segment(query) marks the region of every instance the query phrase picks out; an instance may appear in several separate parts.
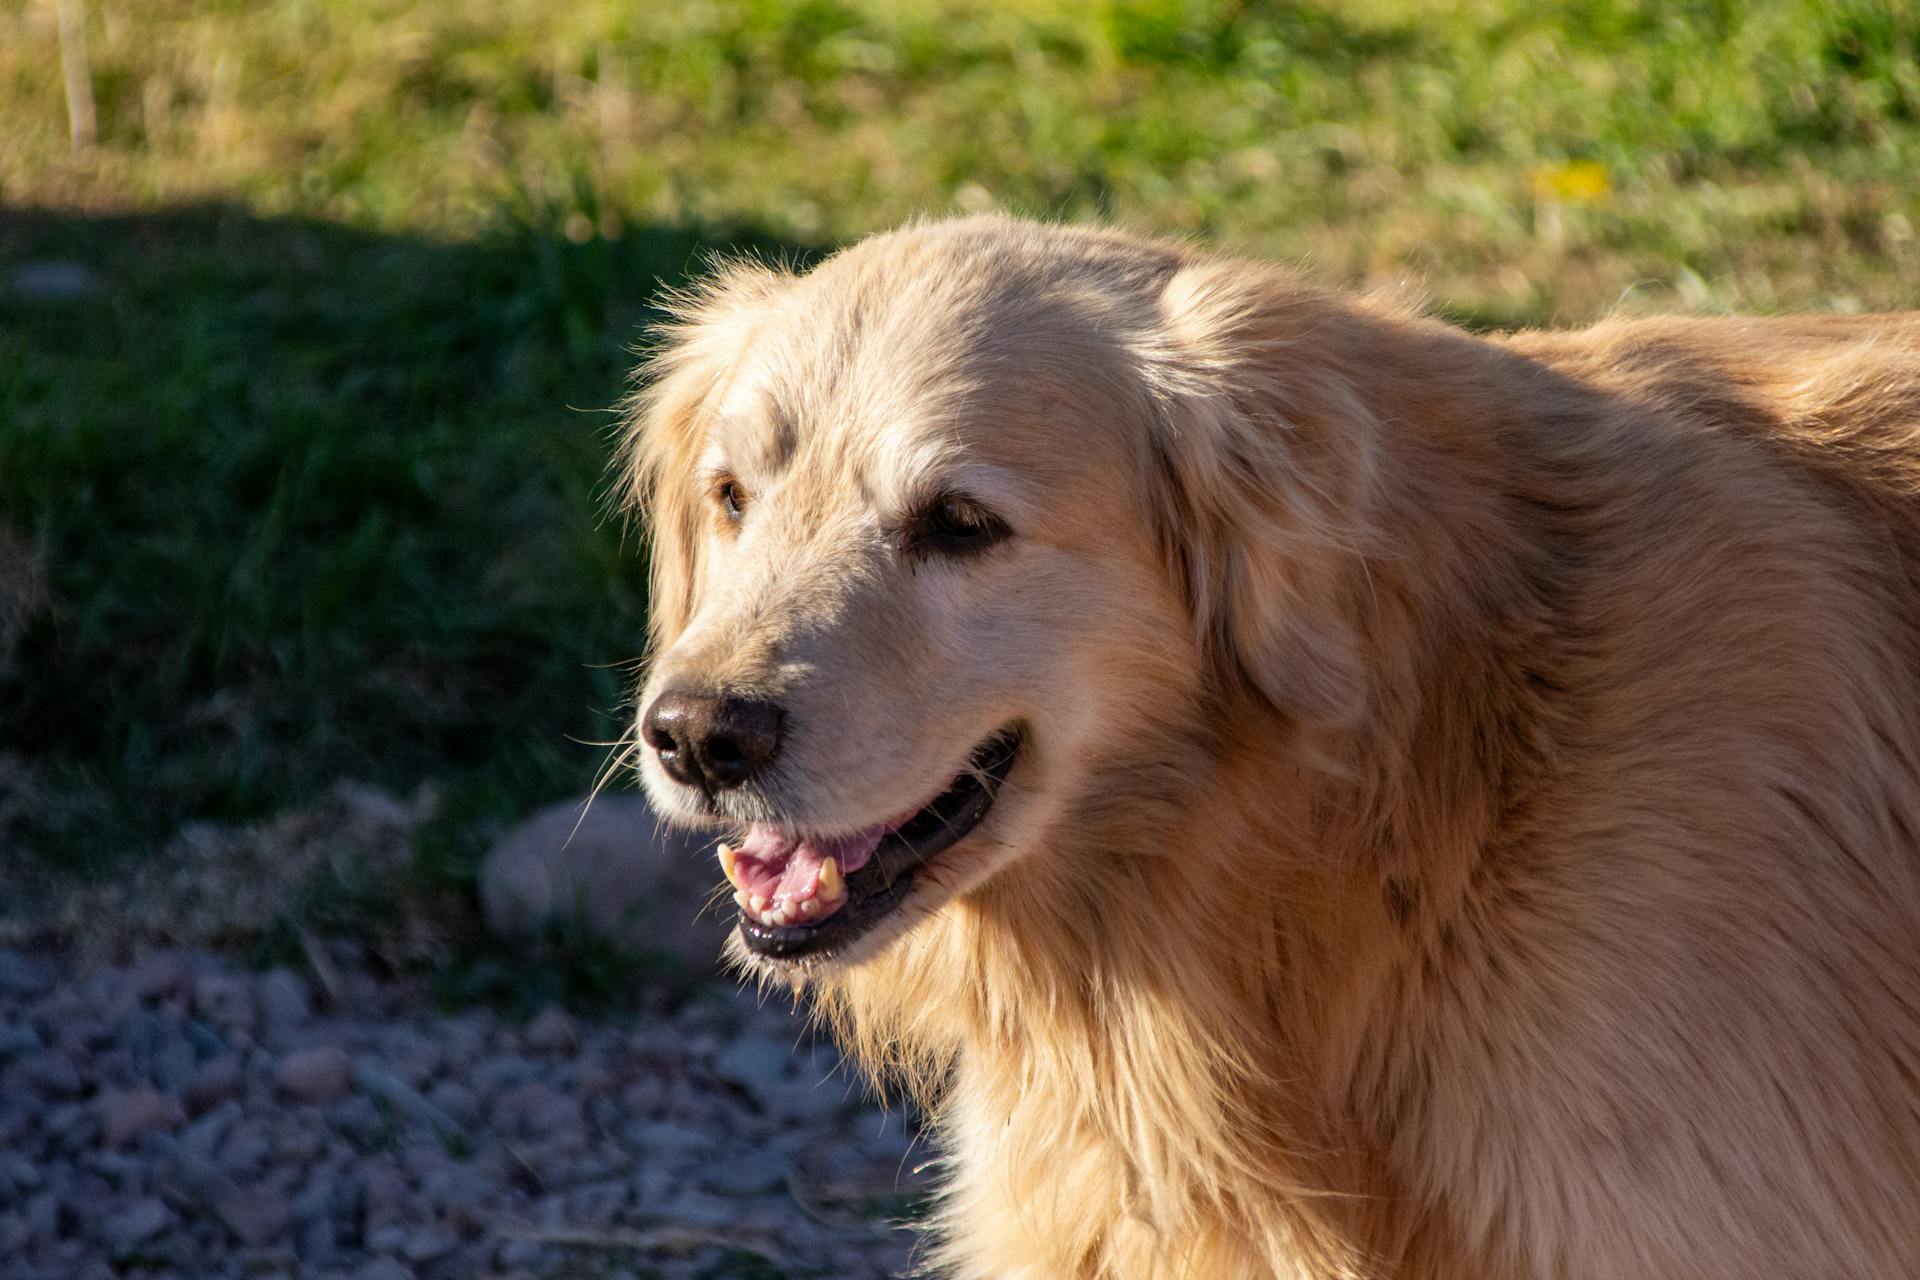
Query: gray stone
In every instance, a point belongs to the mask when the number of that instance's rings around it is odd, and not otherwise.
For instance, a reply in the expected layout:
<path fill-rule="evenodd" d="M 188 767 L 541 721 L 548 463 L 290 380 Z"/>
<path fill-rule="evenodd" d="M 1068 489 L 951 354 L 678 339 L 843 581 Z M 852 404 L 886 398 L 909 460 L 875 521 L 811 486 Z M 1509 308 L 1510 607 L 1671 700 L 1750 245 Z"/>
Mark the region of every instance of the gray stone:
<path fill-rule="evenodd" d="M 266 1169 L 273 1153 L 273 1143 L 264 1120 L 250 1116 L 231 1127 L 219 1148 L 217 1163 L 226 1173 L 244 1181 L 250 1181 Z"/>
<path fill-rule="evenodd" d="M 356 1143 L 364 1145 L 377 1141 L 387 1132 L 388 1124 L 371 1098 L 357 1094 L 327 1106 L 325 1114 L 328 1122 L 335 1130 Z"/>
<path fill-rule="evenodd" d="M 614 1221 L 626 1207 L 630 1196 L 629 1188 L 620 1182 L 600 1181 L 574 1187 L 567 1195 L 566 1202 L 569 1217 L 574 1223 L 603 1226 Z"/>
<path fill-rule="evenodd" d="M 8 271 L 4 279 L 6 291 L 34 301 L 69 301 L 95 296 L 105 290 L 105 280 L 96 270 L 81 262 L 47 259 L 20 263 Z"/>
<path fill-rule="evenodd" d="M 245 1080 L 242 1064 L 236 1056 L 225 1054 L 195 1066 L 181 1087 L 182 1100 L 191 1113 L 198 1114 L 231 1099 L 237 1098 L 243 1091 Z"/>
<path fill-rule="evenodd" d="M 250 983 L 243 977 L 215 973 L 201 978 L 196 986 L 194 1004 L 195 1011 L 209 1023 L 218 1028 L 251 1032 L 257 1026 L 259 1013 L 257 1002 Z"/>
<path fill-rule="evenodd" d="M 174 1036 L 168 1038 L 153 1049 L 150 1058 L 149 1074 L 155 1085 L 168 1092 L 182 1092 L 192 1079 L 197 1065 L 197 1056 L 190 1040 L 183 1037 Z"/>
<path fill-rule="evenodd" d="M 47 958 L 8 948 L 0 948 L 0 994 L 31 998 L 44 994 L 56 985 L 57 975 L 53 965 Z"/>
<path fill-rule="evenodd" d="M 432 1208 L 444 1214 L 470 1216 L 476 1213 L 494 1193 L 494 1184 L 473 1169 L 459 1165 L 450 1165 L 427 1174 L 421 1184 L 421 1195 Z"/>
<path fill-rule="evenodd" d="M 151 1088 L 137 1088 L 106 1095 L 102 1102 L 103 1122 L 103 1141 L 111 1148 L 125 1148 L 150 1131 L 171 1131 L 183 1123 L 185 1118 L 178 1102 Z"/>
<path fill-rule="evenodd" d="M 289 1053 L 280 1062 L 275 1073 L 276 1085 L 282 1094 L 296 1101 L 322 1104 L 338 1099 L 347 1093 L 352 1080 L 352 1062 L 344 1050 L 336 1046 L 322 1046 Z"/>
<path fill-rule="evenodd" d="M 855 1093 L 848 1080 L 834 1073 L 834 1059 L 827 1053 L 796 1050 L 781 1042 L 752 1035 L 740 1037 L 714 1056 L 713 1067 L 716 1076 L 743 1089 L 770 1118 L 788 1123 L 812 1123 L 838 1115 L 857 1104 Z"/>
<path fill-rule="evenodd" d="M 0 1025 L 0 1063 L 42 1050 L 45 1046 L 37 1031 L 26 1025 L 8 1022 Z"/>
<path fill-rule="evenodd" d="M 409 1233 L 406 1227 L 395 1224 L 391 1224 L 369 1229 L 365 1234 L 364 1245 L 370 1253 L 396 1255 L 401 1253 L 409 1241 Z"/>
<path fill-rule="evenodd" d="M 711 1150 L 714 1141 L 708 1133 L 690 1127 L 662 1121 L 634 1121 L 626 1127 L 624 1135 L 629 1143 L 640 1151 L 653 1156 L 670 1159 L 692 1158 L 700 1156 Z"/>
<path fill-rule="evenodd" d="M 564 1010 L 556 1006 L 548 1006 L 525 1029 L 522 1038 L 527 1047 L 537 1052 L 556 1053 L 571 1053 L 579 1047 L 581 1034 L 578 1023 Z"/>
<path fill-rule="evenodd" d="M 460 1126 L 477 1122 L 481 1115 L 480 1103 L 472 1090 L 455 1081 L 445 1080 L 434 1085 L 427 1094 L 428 1099 Z"/>
<path fill-rule="evenodd" d="M 390 1028 L 381 1038 L 379 1060 L 393 1074 L 415 1088 L 424 1087 L 442 1067 L 445 1056 L 441 1045 L 408 1027 Z"/>
<path fill-rule="evenodd" d="M 126 976 L 129 988 L 134 997 L 143 1001 L 155 1001 L 189 991 L 193 980 L 191 968 L 179 954 L 172 952 L 154 952 L 143 956 L 128 969 Z"/>
<path fill-rule="evenodd" d="M 453 1251 L 460 1244 L 459 1237 L 441 1227 L 427 1227 L 408 1230 L 398 1252 L 412 1263 L 424 1263 L 441 1257 Z"/>
<path fill-rule="evenodd" d="M 208 1023 L 196 1018 L 189 1021 L 185 1030 L 197 1056 L 202 1060 L 214 1058 L 228 1053 L 232 1047 L 223 1036 Z"/>
<path fill-rule="evenodd" d="M 101 1224 L 102 1233 L 109 1244 L 118 1251 L 124 1252 L 151 1239 L 165 1231 L 177 1221 L 176 1215 L 158 1198 L 144 1197 L 107 1216 Z"/>
<path fill-rule="evenodd" d="M 551 928 L 580 931 L 621 948 L 662 955 L 696 973 L 715 970 L 728 925 L 705 907 L 721 876 L 712 853 L 712 838 L 666 831 L 643 795 L 601 795 L 586 806 L 584 799 L 560 802 L 541 810 L 502 837 L 482 864 L 479 887 L 483 913 L 491 931 L 505 939 L 537 936 Z"/>
<path fill-rule="evenodd" d="M 329 1215 L 333 1201 L 334 1187 L 331 1179 L 316 1178 L 291 1200 L 290 1207 L 291 1219 L 297 1227 Z"/>
<path fill-rule="evenodd" d="M 783 1186 L 786 1180 L 787 1170 L 779 1161 L 758 1156 L 744 1156 L 725 1160 L 705 1168 L 701 1174 L 702 1185 L 712 1192 L 734 1196 L 755 1196 L 769 1193 Z"/>
<path fill-rule="evenodd" d="M 387 1164 L 379 1164 L 366 1171 L 363 1179 L 362 1210 L 363 1230 L 370 1235 L 378 1227 L 408 1224 L 415 1215 L 415 1197 L 405 1178 L 399 1170 Z"/>
<path fill-rule="evenodd" d="M 257 997 L 262 1020 L 268 1028 L 285 1029 L 303 1024 L 312 1015 L 311 994 L 307 983 L 297 975 L 283 968 L 277 968 L 267 972 L 259 979 Z"/>
<path fill-rule="evenodd" d="M 101 1118 L 96 1108 L 79 1102 L 68 1102 L 51 1106 L 43 1113 L 41 1128 L 66 1152 L 76 1154 L 99 1139 L 102 1127 Z"/>
<path fill-rule="evenodd" d="M 291 1222 L 291 1211 L 286 1198 L 263 1186 L 247 1187 L 231 1185 L 222 1188 L 211 1200 L 210 1207 L 225 1227 L 236 1237 L 247 1244 L 257 1246 L 268 1244 L 284 1232 Z"/>
<path fill-rule="evenodd" d="M 16 1195 L 35 1192 L 45 1185 L 44 1173 L 34 1161 L 17 1152 L 0 1153 L 0 1178 L 14 1186 Z"/>
<path fill-rule="evenodd" d="M 195 1120 L 180 1134 L 180 1146 L 188 1154 L 201 1160 L 210 1160 L 218 1149 L 228 1130 L 241 1115 L 241 1109 L 237 1101 L 227 1100 Z"/>
<path fill-rule="evenodd" d="M 50 1050 L 26 1054 L 16 1062 L 10 1073 L 16 1085 L 24 1087 L 44 1098 L 61 1098 L 75 1096 L 83 1090 L 84 1084 L 79 1071 L 67 1056 Z"/>
<path fill-rule="evenodd" d="M 579 1129 L 582 1121 L 581 1108 L 578 1100 L 564 1095 L 545 1083 L 533 1081 L 508 1090 L 497 1099 L 492 1110 L 492 1122 L 505 1132 L 519 1137 L 542 1138 Z"/>

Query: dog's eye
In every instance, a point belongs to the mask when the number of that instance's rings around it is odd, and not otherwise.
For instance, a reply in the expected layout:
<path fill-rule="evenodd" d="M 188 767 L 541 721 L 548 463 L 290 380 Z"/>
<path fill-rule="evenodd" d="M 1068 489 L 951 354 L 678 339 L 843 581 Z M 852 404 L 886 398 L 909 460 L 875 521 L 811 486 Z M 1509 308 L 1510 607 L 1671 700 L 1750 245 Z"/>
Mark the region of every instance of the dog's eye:
<path fill-rule="evenodd" d="M 746 492 L 738 481 L 728 478 L 718 484 L 715 491 L 717 499 L 729 520 L 737 523 L 742 518 L 748 500 Z"/>
<path fill-rule="evenodd" d="M 909 552 L 962 556 L 982 551 L 1009 536 L 1011 531 L 1002 520 L 973 500 L 962 495 L 946 494 L 936 498 L 917 511 L 905 530 L 904 544 Z"/>

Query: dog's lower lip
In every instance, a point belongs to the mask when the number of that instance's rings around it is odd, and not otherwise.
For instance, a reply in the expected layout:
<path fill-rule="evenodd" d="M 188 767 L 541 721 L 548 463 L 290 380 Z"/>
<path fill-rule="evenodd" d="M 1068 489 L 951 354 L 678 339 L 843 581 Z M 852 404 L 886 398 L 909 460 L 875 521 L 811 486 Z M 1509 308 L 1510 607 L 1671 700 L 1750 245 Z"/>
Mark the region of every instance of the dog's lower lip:
<path fill-rule="evenodd" d="M 794 960 L 821 955 L 856 940 L 904 900 L 920 868 L 969 834 L 991 807 L 1021 748 L 1021 734 L 1012 727 L 995 734 L 974 751 L 968 766 L 943 793 L 882 839 L 867 864 L 846 876 L 848 902 L 822 921 L 779 926 L 763 924 L 742 912 L 739 921 L 742 940 L 756 954 L 773 959 Z"/>

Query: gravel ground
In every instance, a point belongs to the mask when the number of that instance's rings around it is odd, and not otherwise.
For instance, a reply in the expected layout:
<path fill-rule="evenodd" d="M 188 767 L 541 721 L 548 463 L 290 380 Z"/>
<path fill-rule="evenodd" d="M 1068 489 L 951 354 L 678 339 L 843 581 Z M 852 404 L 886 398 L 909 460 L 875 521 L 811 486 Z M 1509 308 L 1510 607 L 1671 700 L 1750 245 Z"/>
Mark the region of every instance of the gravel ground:
<path fill-rule="evenodd" d="M 672 1008 L 588 1023 L 554 1008 L 521 1025 L 484 1011 L 438 1014 L 418 988 L 351 971 L 331 976 L 326 999 L 290 970 L 247 973 L 208 953 L 153 952 L 131 966 L 72 976 L 53 954 L 0 950 L 0 1279 L 320 1277 L 360 1280 L 586 1277 L 704 1280 L 891 1276 L 910 1266 L 914 1237 L 894 1221 L 917 1200 L 925 1151 L 899 1113 L 877 1111 L 791 1012 L 721 986 Z"/>

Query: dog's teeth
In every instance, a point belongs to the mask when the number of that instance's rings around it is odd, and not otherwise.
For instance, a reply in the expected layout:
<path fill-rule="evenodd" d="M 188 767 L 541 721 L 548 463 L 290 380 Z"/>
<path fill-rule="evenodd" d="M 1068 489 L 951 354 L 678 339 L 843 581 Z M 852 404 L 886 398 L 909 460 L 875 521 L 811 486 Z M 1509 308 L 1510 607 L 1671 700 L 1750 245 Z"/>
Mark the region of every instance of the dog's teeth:
<path fill-rule="evenodd" d="M 829 856 L 823 861 L 818 879 L 818 891 L 830 897 L 840 896 L 844 892 L 845 884 L 836 858 Z"/>
<path fill-rule="evenodd" d="M 812 917 L 818 914 L 820 909 L 819 902 L 815 899 L 810 897 L 802 901 L 799 905 L 801 913 L 807 917 Z"/>
<path fill-rule="evenodd" d="M 756 914 L 764 912 L 769 904 L 766 896 L 755 894 L 749 898 L 751 908 Z"/>
<path fill-rule="evenodd" d="M 728 881 L 738 887 L 739 883 L 736 877 L 736 855 L 731 846 L 725 843 L 720 843 L 717 847 L 717 854 L 720 865 Z"/>
<path fill-rule="evenodd" d="M 733 899 L 742 910 L 749 909 L 749 895 L 743 890 L 737 888 L 733 895 Z"/>

